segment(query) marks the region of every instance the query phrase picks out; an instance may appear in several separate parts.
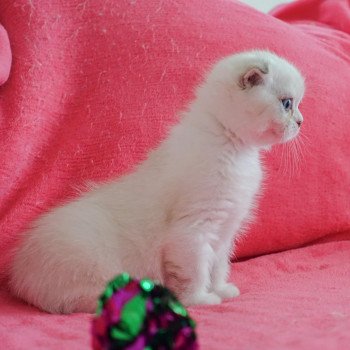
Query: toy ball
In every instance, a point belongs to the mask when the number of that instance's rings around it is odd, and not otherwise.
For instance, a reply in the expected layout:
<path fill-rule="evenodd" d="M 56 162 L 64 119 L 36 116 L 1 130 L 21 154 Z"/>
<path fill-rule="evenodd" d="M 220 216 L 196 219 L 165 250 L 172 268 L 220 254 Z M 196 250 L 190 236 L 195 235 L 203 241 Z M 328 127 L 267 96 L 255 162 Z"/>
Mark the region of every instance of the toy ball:
<path fill-rule="evenodd" d="M 92 322 L 92 346 L 94 350 L 114 350 L 118 349 L 131 350 L 165 350 L 169 349 L 184 350 L 194 350 L 198 349 L 195 331 L 195 323 L 190 317 L 186 309 L 168 289 L 148 279 L 133 279 L 126 273 L 122 273 L 109 283 L 99 299 L 96 315 Z"/>

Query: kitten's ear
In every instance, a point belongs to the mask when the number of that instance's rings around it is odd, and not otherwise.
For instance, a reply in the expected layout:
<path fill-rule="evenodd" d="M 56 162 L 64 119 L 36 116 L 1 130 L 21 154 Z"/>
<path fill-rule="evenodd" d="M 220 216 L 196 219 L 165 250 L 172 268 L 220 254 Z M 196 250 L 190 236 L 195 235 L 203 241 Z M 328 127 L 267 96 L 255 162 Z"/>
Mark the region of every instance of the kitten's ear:
<path fill-rule="evenodd" d="M 267 68 L 263 70 L 261 68 L 257 67 L 253 67 L 243 74 L 240 79 L 239 84 L 242 89 L 245 89 L 253 87 L 258 85 L 262 85 L 264 82 L 265 76 L 268 72 Z"/>

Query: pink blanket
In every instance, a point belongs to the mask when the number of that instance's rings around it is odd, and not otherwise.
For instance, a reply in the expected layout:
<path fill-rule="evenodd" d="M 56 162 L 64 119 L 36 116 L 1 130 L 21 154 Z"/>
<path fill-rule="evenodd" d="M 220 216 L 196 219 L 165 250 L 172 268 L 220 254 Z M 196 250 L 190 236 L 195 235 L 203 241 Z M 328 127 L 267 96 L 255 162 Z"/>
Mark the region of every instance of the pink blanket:
<path fill-rule="evenodd" d="M 317 349 L 328 349 L 347 350 L 350 343 L 350 280 L 349 276 L 350 266 L 350 241 L 326 243 L 276 254 L 264 256 L 235 264 L 233 277 L 240 287 L 242 295 L 238 298 L 218 306 L 200 306 L 190 308 L 190 312 L 197 322 L 199 340 L 202 350 L 267 349 L 271 350 L 292 349 L 304 350 Z M 87 349 L 90 343 L 89 332 L 90 316 L 85 314 L 67 316 L 47 315 L 14 299 L 5 292 L 0 292 L 1 310 L 0 319 L 1 349 L 67 349 L 74 350 Z"/>
<path fill-rule="evenodd" d="M 256 221 L 238 247 L 237 255 L 241 262 L 234 264 L 232 277 L 241 289 L 242 295 L 219 306 L 190 308 L 191 313 L 198 322 L 199 339 L 203 349 L 346 349 L 349 343 L 350 315 L 350 166 L 349 119 L 350 43 L 350 5 L 348 0 L 303 0 L 276 9 L 273 14 L 285 22 L 257 12 L 235 1 L 216 0 L 142 1 L 130 0 L 60 1 L 1 0 L 0 8 L 0 45 L 0 92 L 0 185 L 0 321 L 1 349 L 84 349 L 89 345 L 89 315 L 58 316 L 47 315 L 11 297 L 6 290 L 6 279 L 12 248 L 16 246 L 20 232 L 37 216 L 52 206 L 77 194 L 76 188 L 84 185 L 85 181 L 101 181 L 126 172 L 163 138 L 169 125 L 176 121 L 176 111 L 184 108 L 203 72 L 218 58 L 243 49 L 268 48 L 293 61 L 302 71 L 306 78 L 307 92 L 301 108 L 305 118 L 303 151 L 298 162 L 291 162 L 288 148 L 280 147 L 266 157 L 268 177 Z"/>

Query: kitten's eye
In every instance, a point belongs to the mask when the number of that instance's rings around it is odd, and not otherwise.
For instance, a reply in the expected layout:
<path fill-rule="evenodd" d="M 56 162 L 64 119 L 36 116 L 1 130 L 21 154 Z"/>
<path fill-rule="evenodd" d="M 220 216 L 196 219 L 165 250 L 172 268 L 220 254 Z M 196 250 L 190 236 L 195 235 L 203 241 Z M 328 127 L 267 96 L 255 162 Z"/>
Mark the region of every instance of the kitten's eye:
<path fill-rule="evenodd" d="M 281 102 L 285 110 L 288 111 L 292 109 L 293 101 L 291 98 L 286 98 L 288 99 L 282 99 Z"/>

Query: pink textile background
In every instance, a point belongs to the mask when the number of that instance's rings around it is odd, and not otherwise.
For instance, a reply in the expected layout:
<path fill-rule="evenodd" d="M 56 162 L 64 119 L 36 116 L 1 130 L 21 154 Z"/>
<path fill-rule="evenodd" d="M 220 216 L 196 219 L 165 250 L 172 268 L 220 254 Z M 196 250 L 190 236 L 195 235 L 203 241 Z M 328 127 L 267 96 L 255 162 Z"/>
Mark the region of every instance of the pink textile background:
<path fill-rule="evenodd" d="M 294 62 L 306 76 L 307 92 L 301 108 L 305 118 L 303 132 L 306 138 L 298 173 L 287 169 L 286 149 L 279 147 L 266 156 L 267 174 L 265 188 L 256 221 L 238 247 L 238 257 L 243 258 L 300 247 L 314 241 L 335 241 L 257 258 L 238 263 L 233 277 L 242 290 L 242 297 L 215 307 L 200 307 L 190 309 L 198 323 L 200 340 L 203 349 L 240 349 L 244 347 L 277 349 L 288 348 L 308 349 L 312 346 L 325 349 L 344 348 L 349 343 L 350 313 L 349 305 L 350 209 L 349 85 L 350 77 L 350 6 L 347 0 L 308 0 L 278 8 L 274 14 L 285 22 L 257 12 L 235 1 L 216 0 L 172 1 L 82 0 L 58 1 L 3 0 L 0 4 L 0 22 L 8 32 L 13 59 L 9 80 L 0 87 L 0 185 L 0 271 L 6 271 L 12 249 L 20 231 L 41 213 L 60 202 L 76 195 L 76 187 L 81 187 L 86 180 L 101 181 L 125 173 L 164 137 L 169 126 L 176 122 L 176 114 L 191 99 L 193 89 L 211 63 L 225 55 L 245 49 L 259 48 L 272 50 Z M 46 315 L 9 297 L 2 284 L 0 295 L 0 335 L 6 349 L 62 349 L 62 338 L 66 347 L 72 349 L 86 348 L 88 343 L 88 315 L 62 316 Z M 6 80 L 11 62 L 11 57 L 5 32 L 0 27 L 0 83 Z"/>
<path fill-rule="evenodd" d="M 222 56 L 245 49 L 268 48 L 293 61 L 306 77 L 307 91 L 301 109 L 305 116 L 303 131 L 308 140 L 303 148 L 304 157 L 299 162 L 300 173 L 293 173 L 291 167 L 284 173 L 289 161 L 281 146 L 266 156 L 268 174 L 257 220 L 239 247 L 238 257 L 246 257 L 296 247 L 330 234 L 350 231 L 350 150 L 347 136 L 350 129 L 348 87 L 350 77 L 349 58 L 350 46 L 348 34 L 333 28 L 317 27 L 313 25 L 291 26 L 231 1 L 111 1 L 54 1 L 39 3 L 22 0 L 3 0 L 0 5 L 0 20 L 9 34 L 14 59 L 10 78 L 1 89 L 0 109 L 2 122 L 0 144 L 1 151 L 0 251 L 9 251 L 20 231 L 42 212 L 77 193 L 75 189 L 89 180 L 99 181 L 124 174 L 165 136 L 166 131 L 176 120 L 178 111 L 184 108 L 192 96 L 192 91 L 210 65 Z M 347 1 L 320 1 L 337 11 L 347 9 Z M 7 268 L 8 254 L 0 257 L 0 268 Z"/>

